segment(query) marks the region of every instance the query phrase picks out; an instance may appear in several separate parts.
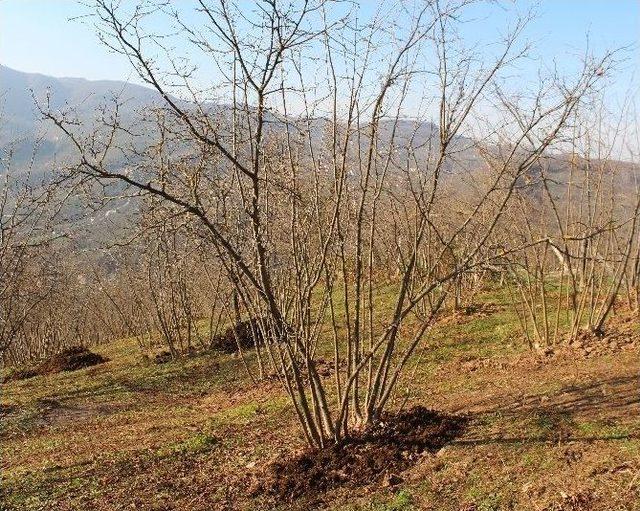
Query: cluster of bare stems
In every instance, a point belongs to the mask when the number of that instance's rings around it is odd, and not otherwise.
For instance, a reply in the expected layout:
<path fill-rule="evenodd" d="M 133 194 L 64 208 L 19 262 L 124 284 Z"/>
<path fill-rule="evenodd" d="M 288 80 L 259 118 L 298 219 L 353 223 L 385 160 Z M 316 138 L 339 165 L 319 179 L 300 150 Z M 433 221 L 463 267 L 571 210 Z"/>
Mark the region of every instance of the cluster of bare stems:
<path fill-rule="evenodd" d="M 610 123 L 616 117 L 603 110 L 600 102 L 598 107 L 584 111 L 589 118 L 576 115 L 570 147 L 559 162 L 551 158 L 542 159 L 535 175 L 514 201 L 511 214 L 513 234 L 520 242 L 531 246 L 511 255 L 506 266 L 514 304 L 523 330 L 530 344 L 538 348 L 549 346 L 561 341 L 572 342 L 583 328 L 601 336 L 617 302 L 625 302 L 630 309 L 638 311 L 638 246 L 640 235 L 640 181 L 633 162 L 619 160 L 613 152 L 622 136 L 622 121 Z M 544 240 L 534 245 L 533 240 Z"/>
<path fill-rule="evenodd" d="M 18 172 L 13 169 L 13 151 L 10 147 L 7 153 L 0 156 L 0 249 L 0 359 L 2 364 L 16 364 L 45 356 L 71 343 L 82 344 L 89 337 L 84 326 L 84 312 L 82 286 L 76 277 L 77 269 L 74 262 L 58 247 L 65 241 L 62 231 L 57 231 L 61 206 L 65 201 L 60 195 L 56 186 L 37 184 L 31 175 L 31 167 Z"/>
<path fill-rule="evenodd" d="M 230 285 L 208 247 L 194 232 L 189 218 L 166 210 L 154 197 L 149 197 L 141 206 L 131 230 L 136 235 L 119 246 L 111 246 L 108 251 L 114 262 L 115 271 L 102 275 L 100 288 L 115 312 L 114 323 L 129 336 L 134 336 L 145 353 L 152 354 L 159 348 L 165 349 L 174 357 L 209 348 L 218 334 L 233 315 Z"/>
<path fill-rule="evenodd" d="M 106 0 L 91 1 L 92 17 L 103 44 L 128 60 L 140 79 L 156 91 L 163 103 L 129 126 L 120 116 L 120 99 L 101 111 L 101 123 L 80 126 L 72 111 L 54 111 L 41 103 L 41 111 L 76 148 L 77 158 L 64 169 L 70 183 L 117 184 L 124 193 L 141 197 L 139 222 L 128 246 L 112 251 L 117 271 L 100 275 L 95 305 L 111 311 L 112 331 L 138 336 L 143 347 L 160 337 L 174 355 L 208 344 L 223 325 L 251 317 L 262 334 L 246 366 L 255 379 L 274 372 L 287 391 L 308 443 L 324 447 L 377 420 L 393 399 L 406 367 L 446 303 L 467 305 L 483 283 L 499 274 L 510 287 L 524 330 L 534 344 L 552 343 L 564 331 L 573 335 L 585 323 L 600 332 L 622 290 L 638 305 L 640 193 L 619 201 L 620 171 L 610 166 L 599 140 L 589 140 L 587 125 L 579 124 L 614 60 L 610 53 L 597 60 L 586 55 L 581 70 L 570 78 L 551 73 L 530 90 L 515 89 L 509 75 L 529 51 L 520 41 L 528 20 L 522 17 L 501 41 L 478 54 L 464 46 L 458 34 L 468 0 L 386 3 L 365 23 L 350 3 L 316 0 L 283 4 L 264 0 L 248 9 L 232 2 L 195 2 L 200 22 L 185 22 L 171 3 L 126 5 Z M 197 66 L 175 54 L 171 38 L 177 38 L 212 69 L 215 83 L 203 82 Z M 549 170 L 554 152 L 566 152 L 570 140 L 567 182 L 557 181 Z M 154 17 L 167 17 L 177 29 L 171 35 L 150 32 Z M 316 365 L 319 359 L 332 360 L 333 378 L 321 378 Z M 429 129 L 419 119 L 430 116 L 438 120 Z"/>
<path fill-rule="evenodd" d="M 37 223 L 33 209 L 25 210 L 25 203 L 29 197 L 29 189 L 19 189 L 8 176 L 8 172 L 3 176 L 3 180 L 0 190 L 0 350 L 4 354 L 13 342 L 14 338 L 20 334 L 23 326 L 28 317 L 30 309 L 34 308 L 41 299 L 31 286 L 25 285 L 31 281 L 29 259 L 28 254 L 30 250 L 29 235 Z M 2 170 L 8 169 L 8 161 L 3 158 L 2 163 Z"/>

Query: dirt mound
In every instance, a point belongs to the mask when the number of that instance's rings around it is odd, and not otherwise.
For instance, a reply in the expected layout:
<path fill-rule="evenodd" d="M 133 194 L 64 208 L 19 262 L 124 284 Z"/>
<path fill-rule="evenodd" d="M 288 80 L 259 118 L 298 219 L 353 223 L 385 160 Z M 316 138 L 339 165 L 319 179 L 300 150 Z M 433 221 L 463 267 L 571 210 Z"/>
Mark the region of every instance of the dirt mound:
<path fill-rule="evenodd" d="M 13 413 L 17 410 L 17 406 L 9 404 L 1 404 L 0 402 L 0 417 L 4 417 Z"/>
<path fill-rule="evenodd" d="M 634 325 L 626 318 L 622 321 L 618 321 L 610 326 L 602 333 L 598 333 L 587 330 L 580 331 L 573 339 L 568 339 L 564 340 L 563 344 L 555 350 L 560 353 L 570 352 L 586 358 L 596 356 L 624 351 L 637 350 L 640 346 L 640 332 L 634 330 Z"/>
<path fill-rule="evenodd" d="M 168 351 L 162 351 L 158 353 L 153 357 L 153 363 L 157 365 L 167 363 L 173 360 L 173 358 L 172 354 Z"/>
<path fill-rule="evenodd" d="M 260 482 L 252 490 L 253 494 L 263 493 L 275 497 L 280 501 L 306 497 L 317 498 L 320 493 L 339 486 L 356 487 L 366 485 L 384 478 L 388 485 L 399 484 L 403 480 L 397 474 L 409 466 L 425 452 L 435 452 L 462 433 L 466 421 L 464 417 L 449 415 L 421 407 L 417 407 L 397 415 L 387 416 L 375 426 L 358 436 L 322 450 L 308 450 L 289 459 L 273 463 L 258 478 Z"/>
<path fill-rule="evenodd" d="M 43 375 L 69 371 L 73 371 L 103 363 L 109 361 L 106 358 L 94 353 L 83 347 L 75 346 L 67 349 L 46 359 L 36 366 L 32 368 L 25 368 L 16 370 L 9 374 L 2 383 L 17 380 L 21 380 L 34 377 L 38 375 Z"/>
<path fill-rule="evenodd" d="M 437 323 L 441 325 L 454 325 L 467 323 L 476 319 L 490 316 L 504 310 L 505 307 L 492 302 L 486 302 L 484 303 L 471 304 L 454 311 L 443 311 L 437 320 Z"/>
<path fill-rule="evenodd" d="M 38 374 L 34 369 L 28 368 L 17 369 L 12 371 L 6 376 L 2 379 L 2 383 L 13 381 L 28 379 L 37 376 Z"/>
<path fill-rule="evenodd" d="M 61 352 L 50 357 L 37 366 L 36 371 L 39 374 L 49 374 L 67 371 L 73 371 L 99 364 L 106 362 L 107 359 L 98 354 L 93 353 L 84 347 L 76 346 L 68 348 Z"/>
<path fill-rule="evenodd" d="M 226 353 L 233 353 L 238 351 L 238 344 L 244 349 L 250 349 L 254 347 L 256 343 L 262 341 L 262 332 L 257 319 L 249 319 L 236 324 L 234 327 L 227 328 L 223 333 L 218 335 L 212 340 L 211 345 L 212 349 Z"/>

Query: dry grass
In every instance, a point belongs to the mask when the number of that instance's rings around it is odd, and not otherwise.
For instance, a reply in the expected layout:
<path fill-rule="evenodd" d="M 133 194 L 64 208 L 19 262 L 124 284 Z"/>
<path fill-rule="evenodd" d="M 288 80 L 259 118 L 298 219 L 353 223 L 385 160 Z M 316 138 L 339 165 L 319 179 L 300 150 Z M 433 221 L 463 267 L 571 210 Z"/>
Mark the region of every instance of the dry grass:
<path fill-rule="evenodd" d="M 248 489 L 266 465 L 300 450 L 304 445 L 285 394 L 275 382 L 251 384 L 236 356 L 211 353 L 161 365 L 144 365 L 133 340 L 124 340 L 95 349 L 110 361 L 89 369 L 8 383 L 2 391 L 2 480 L 0 510 L 104 510 L 129 509 L 153 510 L 276 509 L 404 510 L 415 509 L 484 511 L 497 510 L 640 510 L 640 357 L 637 350 L 613 352 L 587 358 L 566 356 L 541 361 L 526 352 L 518 339 L 514 316 L 497 306 L 462 319 L 445 321 L 436 329 L 410 371 L 411 389 L 406 406 L 419 405 L 470 415 L 465 434 L 435 454 L 425 454 L 400 475 L 400 483 L 385 486 L 382 479 L 357 488 L 338 488 L 311 499 L 282 504 L 262 495 L 251 496 Z M 405 398 L 403 383 L 396 400 L 396 406 Z"/>

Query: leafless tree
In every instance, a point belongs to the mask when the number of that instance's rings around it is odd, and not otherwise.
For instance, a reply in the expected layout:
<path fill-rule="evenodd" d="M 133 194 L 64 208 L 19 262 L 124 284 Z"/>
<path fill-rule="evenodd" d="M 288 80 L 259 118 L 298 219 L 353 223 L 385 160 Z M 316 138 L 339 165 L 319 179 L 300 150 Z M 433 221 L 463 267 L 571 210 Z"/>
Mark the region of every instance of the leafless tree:
<path fill-rule="evenodd" d="M 611 61 L 586 58 L 581 73 L 569 80 L 554 76 L 526 95 L 517 96 L 503 79 L 507 69 L 525 55 L 528 47 L 519 42 L 527 20 L 520 19 L 491 58 L 463 47 L 456 30 L 468 1 L 384 4 L 365 25 L 349 4 L 320 0 L 282 4 L 265 0 L 250 6 L 228 2 L 196 1 L 200 24 L 186 20 L 168 4 L 138 3 L 132 7 L 105 0 L 90 3 L 99 37 L 112 50 L 128 60 L 142 81 L 157 91 L 165 105 L 134 128 L 121 122 L 117 103 L 94 129 L 78 125 L 72 111 L 56 112 L 41 104 L 42 111 L 76 147 L 78 159 L 66 169 L 72 178 L 124 183 L 137 194 L 151 196 L 197 224 L 196 236 L 208 243 L 235 292 L 237 308 L 257 319 L 265 341 L 257 358 L 276 369 L 311 446 L 324 447 L 379 419 L 392 398 L 409 360 L 424 338 L 448 295 L 465 277 L 516 249 L 488 245 L 519 184 L 545 153 L 567 134 L 568 121 Z M 171 19 L 181 37 L 213 65 L 216 84 L 200 81 L 195 63 L 175 57 L 170 35 L 147 31 L 147 22 L 156 15 Z M 422 116 L 430 106 L 439 122 L 425 137 L 419 122 L 406 120 L 411 108 Z M 325 354 L 333 358 L 334 374 L 330 382 L 320 377 L 316 361 Z M 122 144 L 120 135 L 146 129 L 146 147 Z M 476 192 L 463 198 L 455 193 L 463 181 Z M 391 303 L 380 303 L 382 287 L 393 290 Z M 322 340 L 333 338 L 330 351 Z"/>
<path fill-rule="evenodd" d="M 509 267 L 518 298 L 514 300 L 524 332 L 535 347 L 546 347 L 564 339 L 571 342 L 583 327 L 601 336 L 625 282 L 633 276 L 633 248 L 638 239 L 640 206 L 637 183 L 637 169 L 632 162 L 616 159 L 613 151 L 623 134 L 616 116 L 603 110 L 601 98 L 574 118 L 570 152 L 544 160 L 519 193 L 512 217 L 519 220 L 511 224 L 512 231 L 522 242 L 545 241 L 511 255 Z"/>

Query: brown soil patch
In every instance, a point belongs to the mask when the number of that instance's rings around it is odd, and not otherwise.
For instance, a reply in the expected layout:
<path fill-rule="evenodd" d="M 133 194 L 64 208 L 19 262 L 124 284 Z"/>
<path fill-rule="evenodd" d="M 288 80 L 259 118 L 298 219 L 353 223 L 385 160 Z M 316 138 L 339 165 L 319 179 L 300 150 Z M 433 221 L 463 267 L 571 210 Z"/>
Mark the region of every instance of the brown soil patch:
<path fill-rule="evenodd" d="M 585 358 L 595 356 L 623 351 L 628 351 L 640 349 L 640 332 L 634 329 L 635 323 L 639 319 L 628 316 L 611 323 L 604 332 L 600 334 L 587 330 L 579 332 L 575 339 L 568 339 L 559 347 L 554 351 L 563 352 L 573 352 Z"/>
<path fill-rule="evenodd" d="M 153 359 L 153 363 L 156 364 L 163 364 L 169 362 L 173 360 L 173 358 L 172 354 L 168 351 L 162 351 L 154 355 Z"/>
<path fill-rule="evenodd" d="M 17 406 L 8 404 L 0 404 L 0 417 L 4 417 L 9 415 L 13 413 L 17 410 Z"/>
<path fill-rule="evenodd" d="M 463 411 L 476 417 L 496 413 L 503 418 L 525 419 L 543 414 L 551 419 L 556 417 L 569 425 L 576 421 L 603 421 L 613 424 L 635 424 L 632 429 L 634 433 L 640 424 L 636 422 L 640 414 L 640 381 L 636 354 L 619 354 L 619 359 L 614 361 L 607 358 L 594 358 L 585 360 L 573 358 L 557 358 L 554 363 L 545 362 L 537 366 L 509 366 L 507 370 L 499 371 L 489 366 L 476 370 L 472 377 L 475 384 L 459 392 L 435 390 L 434 400 L 443 408 L 454 413 Z M 495 435 L 504 435 L 499 427 Z"/>
<path fill-rule="evenodd" d="M 20 380 L 34 377 L 38 375 L 42 375 L 51 374 L 68 371 L 73 371 L 103 363 L 109 360 L 98 354 L 93 353 L 84 347 L 77 346 L 68 348 L 61 352 L 46 359 L 36 366 L 32 368 L 20 369 L 13 372 L 3 379 L 3 383 L 16 380 Z"/>
<path fill-rule="evenodd" d="M 376 425 L 357 436 L 325 449 L 317 450 L 310 449 L 286 460 L 273 463 L 262 473 L 258 475 L 259 482 L 252 490 L 253 494 L 264 493 L 286 501 L 302 497 L 318 499 L 322 493 L 336 487 L 356 487 L 370 484 L 384 477 L 387 485 L 399 484 L 403 479 L 398 475 L 425 453 L 435 452 L 462 433 L 467 419 L 461 416 L 448 415 L 419 406 L 397 415 L 388 415 Z"/>
<path fill-rule="evenodd" d="M 79 422 L 109 415 L 128 409 L 128 406 L 118 403 L 95 403 L 69 404 L 53 399 L 40 399 L 37 404 L 41 414 L 38 421 L 39 425 L 44 426 L 58 426 L 70 423 L 78 424 Z"/>
<path fill-rule="evenodd" d="M 557 391 L 527 396 L 511 404 L 509 408 L 505 408 L 505 414 L 510 412 L 525 414 L 535 412 L 574 418 L 579 417 L 591 419 L 606 419 L 618 424 L 623 418 L 640 417 L 640 384 L 637 373 L 630 375 L 602 378 L 565 385 Z"/>
<path fill-rule="evenodd" d="M 444 364 L 435 371 L 439 375 L 445 375 L 449 374 L 453 371 L 465 374 L 487 369 L 498 371 L 504 371 L 516 369 L 532 369 L 540 367 L 548 363 L 552 360 L 552 353 L 547 354 L 532 350 L 508 357 L 476 358 L 464 358 Z"/>

